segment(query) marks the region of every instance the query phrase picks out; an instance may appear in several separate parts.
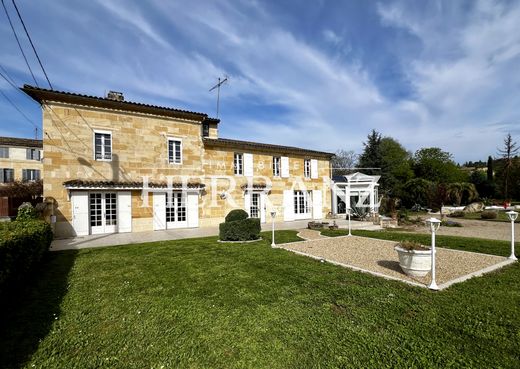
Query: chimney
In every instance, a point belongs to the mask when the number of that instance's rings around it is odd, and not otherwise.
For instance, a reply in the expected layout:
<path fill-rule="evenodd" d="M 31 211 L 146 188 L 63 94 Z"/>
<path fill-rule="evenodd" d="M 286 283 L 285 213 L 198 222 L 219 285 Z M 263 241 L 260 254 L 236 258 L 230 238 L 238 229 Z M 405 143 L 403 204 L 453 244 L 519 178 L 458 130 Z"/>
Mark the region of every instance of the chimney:
<path fill-rule="evenodd" d="M 109 91 L 107 94 L 106 98 L 111 100 L 120 101 L 124 101 L 124 96 L 122 92 L 113 91 Z"/>

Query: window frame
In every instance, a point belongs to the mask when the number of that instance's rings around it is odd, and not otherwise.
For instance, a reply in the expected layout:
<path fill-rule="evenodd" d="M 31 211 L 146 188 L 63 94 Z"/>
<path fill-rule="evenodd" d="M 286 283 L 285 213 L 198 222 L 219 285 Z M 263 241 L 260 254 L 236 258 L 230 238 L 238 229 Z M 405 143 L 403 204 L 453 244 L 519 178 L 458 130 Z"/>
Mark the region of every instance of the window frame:
<path fill-rule="evenodd" d="M 100 161 L 111 162 L 113 157 L 113 136 L 112 131 L 94 129 L 93 132 L 93 157 L 95 161 Z M 105 135 L 109 135 L 110 137 L 110 159 L 106 158 L 104 138 L 103 139 L 101 146 L 101 150 L 102 150 L 101 154 L 102 158 L 97 159 L 96 150 L 96 134 Z"/>
<path fill-rule="evenodd" d="M 301 216 L 310 215 L 312 211 L 311 204 L 311 191 L 303 190 L 293 190 L 293 211 L 296 216 Z M 301 211 L 303 208 L 303 212 Z"/>
<path fill-rule="evenodd" d="M 183 143 L 181 138 L 175 137 L 167 137 L 167 158 L 168 164 L 175 165 L 181 165 L 183 162 Z M 180 154 L 179 160 L 177 161 L 175 144 L 174 144 L 172 152 L 173 155 L 171 159 L 170 157 L 170 142 L 178 142 L 180 145 L 179 156 Z"/>
<path fill-rule="evenodd" d="M 279 156 L 273 156 L 272 171 L 273 169 L 273 177 L 281 177 L 281 157 Z"/>
<path fill-rule="evenodd" d="M 15 178 L 14 174 L 14 168 L 0 168 L 0 169 L 2 172 L 2 182 L 0 183 L 10 183 L 14 182 Z M 11 173 L 10 181 L 6 181 L 6 173 L 9 172 Z"/>
<path fill-rule="evenodd" d="M 204 138 L 208 138 L 210 135 L 210 124 L 208 123 L 202 123 L 201 131 L 203 139 Z"/>
<path fill-rule="evenodd" d="M 244 174 L 244 153 L 240 152 L 234 152 L 233 169 L 234 167 L 234 175 L 241 176 L 245 175 Z M 237 167 L 237 157 L 241 158 L 240 159 L 240 165 L 241 166 Z"/>
<path fill-rule="evenodd" d="M 22 181 L 27 182 L 34 182 L 40 180 L 41 180 L 41 170 L 39 169 L 23 169 L 22 172 Z M 36 176 L 31 176 L 32 178 L 27 178 L 29 177 L 29 173 L 39 174 Z M 25 177 L 24 179 L 24 175 L 25 173 Z M 37 177 L 37 178 L 33 178 L 35 177 Z"/>
<path fill-rule="evenodd" d="M 28 147 L 27 149 L 26 147 L 26 160 L 36 161 L 40 161 L 41 157 L 40 149 L 32 147 Z M 34 152 L 34 156 L 33 154 Z"/>
<path fill-rule="evenodd" d="M 304 159 L 304 178 L 309 179 L 311 178 L 311 159 Z"/>
<path fill-rule="evenodd" d="M 0 148 L 0 152 L 5 152 L 6 154 L 6 156 L 0 155 L 0 158 L 5 159 L 9 159 L 10 157 L 10 151 L 8 146 L 1 146 Z"/>

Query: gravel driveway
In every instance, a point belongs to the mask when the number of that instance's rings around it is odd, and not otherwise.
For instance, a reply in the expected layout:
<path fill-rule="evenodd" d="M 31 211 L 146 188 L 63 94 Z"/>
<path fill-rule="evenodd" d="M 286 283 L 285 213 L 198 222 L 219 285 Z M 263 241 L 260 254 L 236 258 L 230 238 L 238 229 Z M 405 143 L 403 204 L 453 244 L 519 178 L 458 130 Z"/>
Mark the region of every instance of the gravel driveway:
<path fill-rule="evenodd" d="M 307 241 L 284 244 L 278 246 L 288 250 L 307 254 L 315 257 L 342 264 L 355 269 L 361 269 L 376 274 L 380 274 L 392 278 L 423 285 L 429 284 L 431 278 L 429 274 L 422 278 L 413 278 L 406 275 L 399 266 L 397 253 L 394 249 L 396 242 L 355 236 L 344 236 L 318 239 Z M 486 268 L 492 267 L 499 263 L 506 262 L 507 258 L 496 256 L 453 250 L 437 248 L 437 283 L 440 285 Z"/>

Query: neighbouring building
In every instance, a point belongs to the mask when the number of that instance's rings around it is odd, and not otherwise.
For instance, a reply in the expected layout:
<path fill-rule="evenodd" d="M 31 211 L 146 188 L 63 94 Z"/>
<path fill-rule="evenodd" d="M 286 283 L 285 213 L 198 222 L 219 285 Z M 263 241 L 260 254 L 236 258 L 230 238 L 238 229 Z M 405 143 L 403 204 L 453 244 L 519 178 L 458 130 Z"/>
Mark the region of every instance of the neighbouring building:
<path fill-rule="evenodd" d="M 104 98 L 43 89 L 25 85 L 22 90 L 42 105 L 43 119 L 43 156 L 44 198 L 54 203 L 55 235 L 61 237 L 102 233 L 147 231 L 164 229 L 214 226 L 223 221 L 226 214 L 235 207 L 245 209 L 251 217 L 259 217 L 263 223 L 270 220 L 272 211 L 276 212 L 275 221 L 288 221 L 304 219 L 322 219 L 331 212 L 330 159 L 334 154 L 300 148 L 220 138 L 218 132 L 220 121 L 201 113 L 124 101 L 123 94 L 111 92 Z"/>
<path fill-rule="evenodd" d="M 0 137 L 0 187 L 15 181 L 35 181 L 41 179 L 42 167 L 42 149 L 43 147 L 42 140 L 20 138 L 4 137 Z M 0 196 L 0 217 L 16 215 L 17 206 L 28 199 Z"/>

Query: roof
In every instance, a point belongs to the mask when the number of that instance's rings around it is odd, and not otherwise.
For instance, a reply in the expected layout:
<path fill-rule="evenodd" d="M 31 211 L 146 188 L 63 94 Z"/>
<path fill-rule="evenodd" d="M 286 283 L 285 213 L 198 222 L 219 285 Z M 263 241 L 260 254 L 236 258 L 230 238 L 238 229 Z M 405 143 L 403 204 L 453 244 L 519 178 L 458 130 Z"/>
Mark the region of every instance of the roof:
<path fill-rule="evenodd" d="M 43 145 L 42 140 L 32 139 L 23 138 L 5 137 L 0 137 L 0 146 L 5 146 L 26 147 L 43 148 Z"/>
<path fill-rule="evenodd" d="M 211 118 L 205 113 L 196 112 L 168 107 L 152 105 L 141 103 L 126 101 L 119 101 L 102 97 L 93 96 L 69 92 L 45 89 L 25 84 L 21 90 L 41 104 L 50 101 L 66 103 L 86 106 L 90 106 L 111 109 L 172 117 L 200 121 L 209 121 L 215 123 L 219 123 L 220 119 Z"/>
<path fill-rule="evenodd" d="M 355 172 L 355 173 L 347 175 L 341 175 L 333 176 L 332 180 L 336 183 L 348 182 L 352 183 L 365 182 L 372 182 L 377 183 L 379 180 L 381 176 L 377 175 L 374 176 L 365 174 L 360 172 Z"/>
<path fill-rule="evenodd" d="M 115 189 L 143 189 L 143 182 L 137 181 L 98 181 L 94 180 L 88 181 L 76 179 L 74 180 L 70 180 L 63 183 L 64 187 L 68 189 L 108 189 L 106 188 Z M 148 182 L 148 188 L 154 189 L 159 188 L 168 188 L 168 184 L 165 182 Z M 205 185 L 200 183 L 187 183 L 187 189 L 201 189 L 205 187 Z M 182 189 L 182 183 L 172 183 L 172 189 Z"/>
<path fill-rule="evenodd" d="M 264 150 L 264 151 L 280 153 L 294 153 L 298 154 L 319 156 L 331 158 L 334 154 L 332 153 L 312 150 L 295 147 L 261 143 L 246 141 L 242 141 L 233 139 L 219 138 L 218 139 L 212 138 L 204 138 L 203 140 L 204 144 L 220 147 L 224 147 L 241 148 L 248 149 L 248 148 Z"/>

